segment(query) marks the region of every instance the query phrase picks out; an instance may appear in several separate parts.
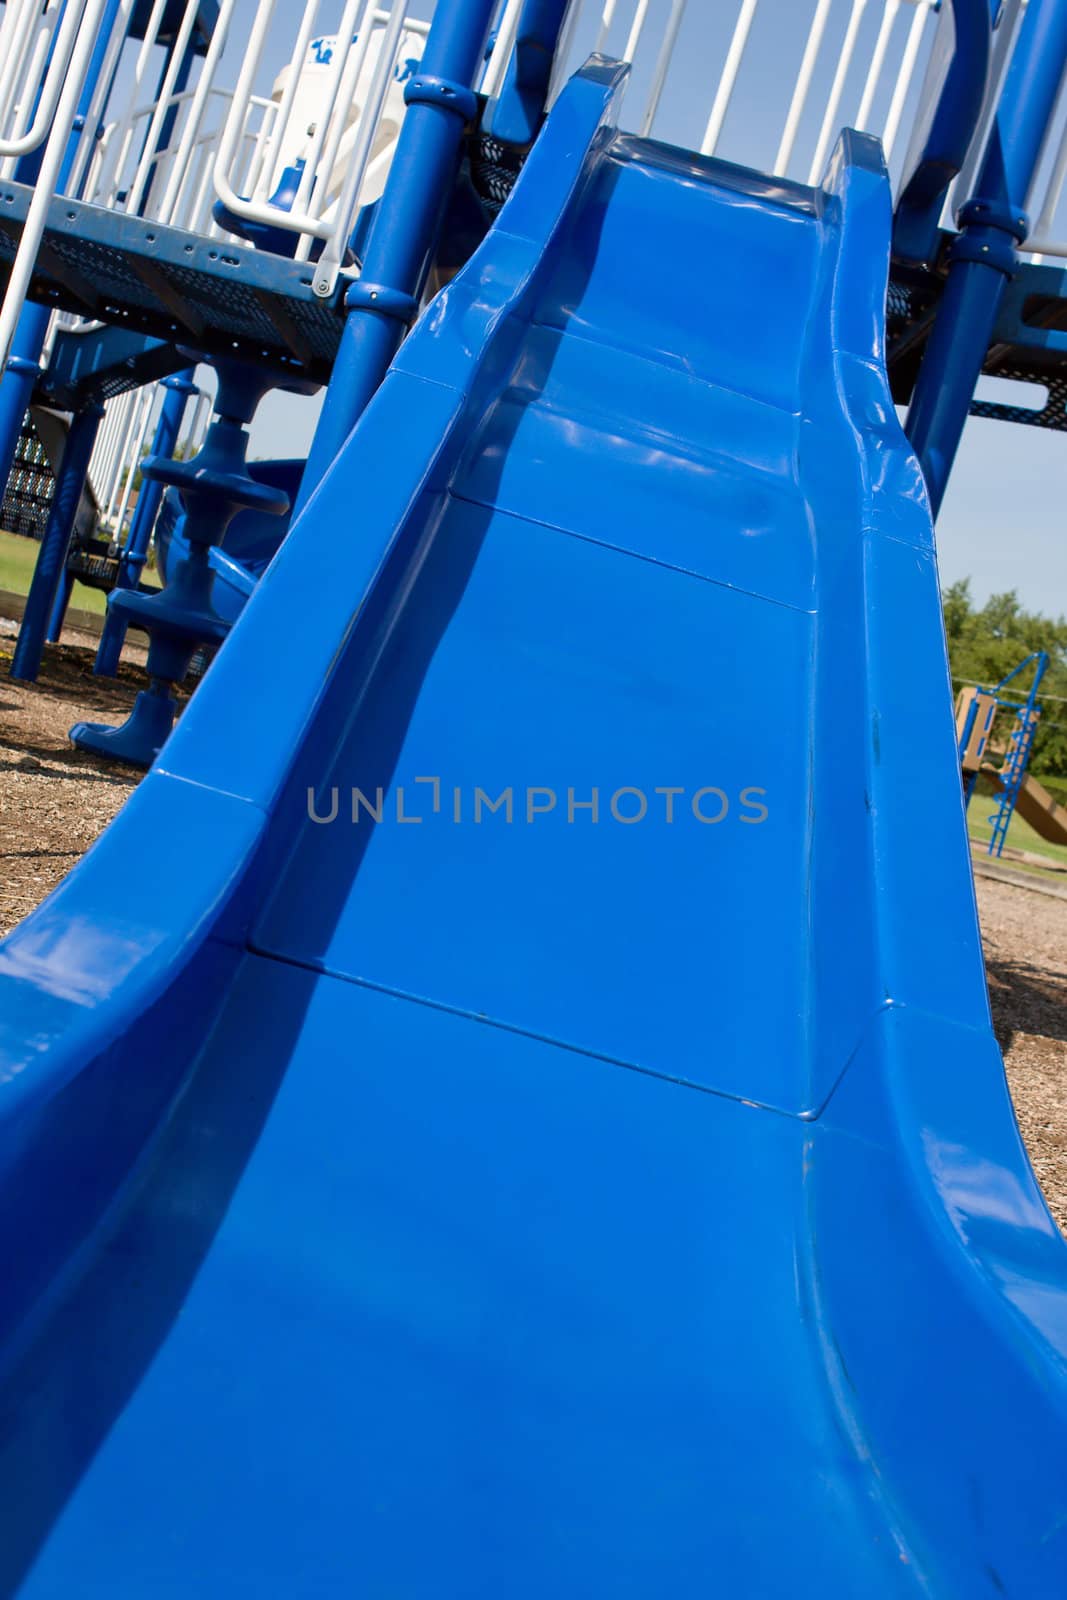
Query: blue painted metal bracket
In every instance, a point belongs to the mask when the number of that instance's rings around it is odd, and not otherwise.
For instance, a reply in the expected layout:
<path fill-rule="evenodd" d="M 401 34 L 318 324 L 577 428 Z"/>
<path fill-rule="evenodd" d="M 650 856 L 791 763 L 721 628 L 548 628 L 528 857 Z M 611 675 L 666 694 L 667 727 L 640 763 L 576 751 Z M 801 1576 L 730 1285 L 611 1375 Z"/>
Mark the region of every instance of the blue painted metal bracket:
<path fill-rule="evenodd" d="M 465 125 L 475 117 L 478 107 L 478 98 L 469 85 L 459 80 L 432 74 L 420 73 L 408 80 L 404 89 L 404 100 L 407 105 L 426 104 L 440 107 L 458 116 Z"/>

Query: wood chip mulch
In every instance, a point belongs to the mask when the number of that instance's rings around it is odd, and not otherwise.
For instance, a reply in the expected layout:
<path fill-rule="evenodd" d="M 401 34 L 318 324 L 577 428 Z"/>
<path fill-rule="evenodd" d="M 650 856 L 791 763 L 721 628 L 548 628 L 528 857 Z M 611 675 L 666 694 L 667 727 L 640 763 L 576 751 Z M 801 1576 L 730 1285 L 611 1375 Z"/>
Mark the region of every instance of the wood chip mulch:
<path fill-rule="evenodd" d="M 1002 1048 L 1018 1122 L 1047 1201 L 1062 1230 L 1067 1234 L 1067 901 L 988 879 L 976 880 L 991 1006 L 997 1038 Z"/>
<path fill-rule="evenodd" d="M 68 744 L 67 729 L 78 720 L 120 723 L 128 714 L 136 692 L 145 685 L 144 673 L 124 659 L 117 679 L 93 677 L 91 644 L 47 646 L 46 660 L 37 685 L 17 682 L 8 676 L 14 642 L 10 625 L 0 632 L 0 903 L 0 937 L 32 910 L 74 865 L 122 805 L 140 775 L 120 764 L 103 761 Z"/>
<path fill-rule="evenodd" d="M 72 749 L 66 731 L 75 720 L 122 721 L 145 678 L 136 661 L 144 652 L 128 650 L 117 680 L 92 676 L 92 640 L 49 647 L 38 685 L 15 683 L 7 674 L 13 642 L 5 627 L 0 642 L 0 937 L 36 906 L 75 863 L 119 809 L 138 779 L 130 769 Z M 1067 902 L 997 881 L 978 879 L 977 890 L 993 1015 L 1020 1127 L 1049 1205 L 1061 1228 L 1067 1233 Z"/>

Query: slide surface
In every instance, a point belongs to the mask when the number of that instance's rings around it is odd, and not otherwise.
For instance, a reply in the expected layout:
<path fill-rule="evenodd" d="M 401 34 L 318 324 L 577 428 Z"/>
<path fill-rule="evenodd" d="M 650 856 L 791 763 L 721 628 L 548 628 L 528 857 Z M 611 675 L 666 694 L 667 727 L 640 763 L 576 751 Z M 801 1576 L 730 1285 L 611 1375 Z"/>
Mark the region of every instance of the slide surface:
<path fill-rule="evenodd" d="M 875 144 L 847 135 L 818 191 L 613 133 L 621 72 L 594 60 L 560 98 L 495 229 L 468 267 L 433 303 L 253 596 L 157 764 L 86 860 L 0 950 L 0 1494 L 0 1592 L 29 1597 L 389 1595 L 390 1600 L 825 1596 L 1061 1597 L 1067 1558 L 1067 1251 L 1041 1199 L 1016 1130 L 987 1008 L 961 801 L 933 545 L 924 492 L 888 396 L 881 347 L 890 197 Z M 927 776 L 922 859 L 911 830 L 916 764 Z M 262 682 L 284 636 L 290 669 Z"/>

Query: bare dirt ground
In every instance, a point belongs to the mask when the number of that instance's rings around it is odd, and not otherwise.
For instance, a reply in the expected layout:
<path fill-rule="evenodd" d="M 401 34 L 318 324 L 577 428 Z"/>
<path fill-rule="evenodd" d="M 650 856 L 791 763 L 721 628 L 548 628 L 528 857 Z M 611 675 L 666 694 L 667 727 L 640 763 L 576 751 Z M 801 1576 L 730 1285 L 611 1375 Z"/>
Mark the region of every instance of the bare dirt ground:
<path fill-rule="evenodd" d="M 129 769 L 72 749 L 66 731 L 76 719 L 121 721 L 145 679 L 135 663 L 144 652 L 128 651 L 118 680 L 95 679 L 91 674 L 93 639 L 50 647 L 38 685 L 15 684 L 7 675 L 13 639 L 0 630 L 0 936 L 28 913 L 71 868 L 121 806 L 137 780 Z M 1067 902 L 1006 883 L 979 878 L 977 888 L 993 1014 L 1020 1126 L 1051 1210 L 1067 1233 Z"/>

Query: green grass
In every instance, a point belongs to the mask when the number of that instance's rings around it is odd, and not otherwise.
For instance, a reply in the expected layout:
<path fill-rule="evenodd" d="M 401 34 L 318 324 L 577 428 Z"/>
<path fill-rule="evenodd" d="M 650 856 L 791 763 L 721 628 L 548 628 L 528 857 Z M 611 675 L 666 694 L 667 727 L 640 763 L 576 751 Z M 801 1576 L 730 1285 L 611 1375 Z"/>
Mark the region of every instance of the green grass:
<path fill-rule="evenodd" d="M 0 531 L 0 589 L 22 596 L 27 595 L 39 548 L 36 540 Z M 102 592 L 75 582 L 71 602 L 72 607 L 100 615 L 104 614 L 106 597 Z"/>
<path fill-rule="evenodd" d="M 1044 840 L 1018 814 L 1014 814 L 1009 825 L 1004 846 L 1025 850 L 1067 864 L 1067 847 L 1053 844 Z M 986 844 L 992 836 L 992 825 L 987 819 L 996 812 L 996 801 L 986 794 L 976 793 L 969 806 L 967 818 L 969 835 L 974 840 Z M 1009 858 L 1003 858 L 1010 863 Z"/>

